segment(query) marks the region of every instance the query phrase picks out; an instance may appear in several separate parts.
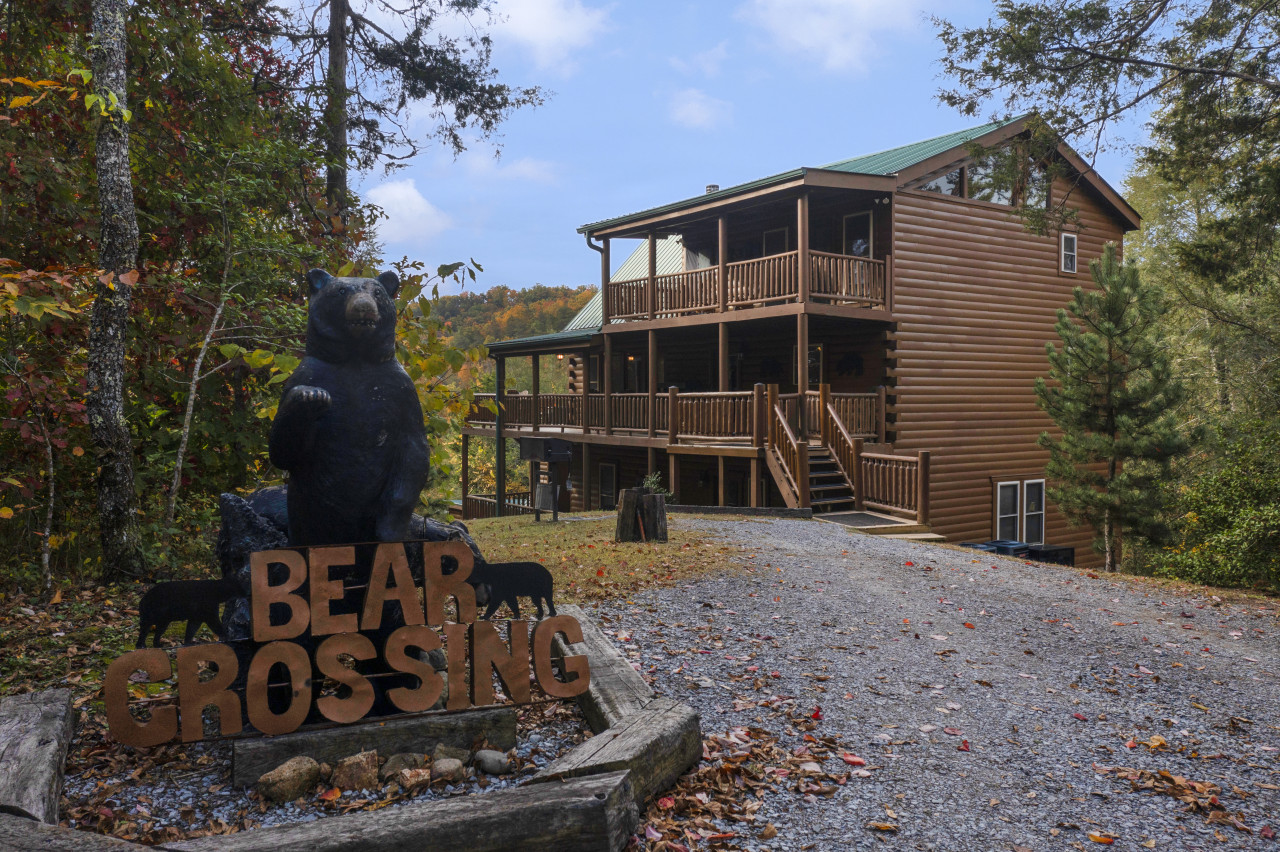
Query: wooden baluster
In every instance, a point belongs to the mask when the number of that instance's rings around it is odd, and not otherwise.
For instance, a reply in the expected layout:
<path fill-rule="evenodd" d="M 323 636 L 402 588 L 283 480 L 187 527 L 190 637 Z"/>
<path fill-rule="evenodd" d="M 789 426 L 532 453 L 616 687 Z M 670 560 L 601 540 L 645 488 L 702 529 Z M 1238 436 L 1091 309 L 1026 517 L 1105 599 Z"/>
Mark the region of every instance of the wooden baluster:
<path fill-rule="evenodd" d="M 678 388 L 674 386 L 670 386 L 668 393 L 668 445 L 675 445 L 679 443 L 679 431 L 680 425 Z"/>

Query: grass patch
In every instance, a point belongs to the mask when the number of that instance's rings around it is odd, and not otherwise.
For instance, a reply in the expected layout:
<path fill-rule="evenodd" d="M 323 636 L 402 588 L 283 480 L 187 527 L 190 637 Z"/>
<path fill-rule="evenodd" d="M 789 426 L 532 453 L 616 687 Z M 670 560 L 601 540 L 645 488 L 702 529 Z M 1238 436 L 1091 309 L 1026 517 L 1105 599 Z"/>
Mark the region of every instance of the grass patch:
<path fill-rule="evenodd" d="M 574 603 L 627 596 L 643 588 L 687 582 L 710 572 L 737 567 L 737 549 L 679 524 L 681 516 L 668 516 L 668 543 L 614 543 L 616 520 L 613 516 L 536 523 L 530 515 L 468 521 L 468 527 L 485 558 L 490 562 L 537 561 L 545 565 L 554 576 L 557 602 Z"/>

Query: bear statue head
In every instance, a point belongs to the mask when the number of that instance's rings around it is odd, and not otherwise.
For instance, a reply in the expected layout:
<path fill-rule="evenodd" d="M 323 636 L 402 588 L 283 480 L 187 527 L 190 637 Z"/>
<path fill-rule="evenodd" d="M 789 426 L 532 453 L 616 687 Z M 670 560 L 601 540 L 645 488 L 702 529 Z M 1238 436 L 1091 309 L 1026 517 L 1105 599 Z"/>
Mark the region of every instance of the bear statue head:
<path fill-rule="evenodd" d="M 396 314 L 394 298 L 399 288 L 399 280 L 395 272 L 385 272 L 375 278 L 334 277 L 322 269 L 312 269 L 307 274 L 309 297 L 309 316 L 305 354 L 329 362 L 342 362 L 357 360 L 378 363 L 394 358 Z"/>

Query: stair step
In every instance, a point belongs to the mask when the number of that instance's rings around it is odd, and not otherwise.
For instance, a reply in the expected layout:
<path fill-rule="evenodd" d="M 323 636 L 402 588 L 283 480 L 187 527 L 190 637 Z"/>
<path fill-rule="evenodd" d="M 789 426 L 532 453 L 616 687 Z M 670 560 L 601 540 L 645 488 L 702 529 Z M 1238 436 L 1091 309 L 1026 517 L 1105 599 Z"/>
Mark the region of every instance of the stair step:
<path fill-rule="evenodd" d="M 853 502 L 853 497 L 824 497 L 810 500 L 812 507 L 827 506 L 838 504 L 845 504 Z"/>
<path fill-rule="evenodd" d="M 946 537 L 936 533 L 929 532 L 925 533 L 915 533 L 893 534 L 884 535 L 881 537 L 903 540 L 926 542 L 946 542 Z"/>
<path fill-rule="evenodd" d="M 902 523 L 904 524 L 891 524 L 862 527 L 854 527 L 859 531 L 869 535 L 895 536 L 931 533 L 931 526 L 922 524 Z"/>
<path fill-rule="evenodd" d="M 810 491 L 829 491 L 836 490 L 848 492 L 852 495 L 852 490 L 848 487 L 847 483 L 832 483 L 828 484 L 817 485 L 811 484 Z"/>

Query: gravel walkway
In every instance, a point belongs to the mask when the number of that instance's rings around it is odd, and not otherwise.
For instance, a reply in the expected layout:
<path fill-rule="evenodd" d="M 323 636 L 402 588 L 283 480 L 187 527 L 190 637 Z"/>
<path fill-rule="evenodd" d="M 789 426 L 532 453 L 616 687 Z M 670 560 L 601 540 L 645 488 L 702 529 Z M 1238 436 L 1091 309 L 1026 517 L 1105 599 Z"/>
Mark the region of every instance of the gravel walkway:
<path fill-rule="evenodd" d="M 1276 848 L 1271 829 L 1280 834 L 1280 650 L 1275 642 L 1280 623 L 1275 602 L 1224 603 L 1208 595 L 1188 597 L 1154 585 L 950 548 L 864 536 L 836 524 L 785 520 L 704 520 L 672 517 L 672 525 L 692 525 L 738 546 L 750 570 L 717 575 L 691 585 L 654 591 L 596 609 L 603 629 L 613 634 L 659 693 L 687 702 L 700 712 L 704 736 L 743 726 L 765 727 L 790 751 L 804 744 L 793 715 L 769 711 L 781 703 L 808 716 L 821 707 L 814 735 L 839 737 L 844 748 L 865 758 L 870 777 L 852 777 L 829 798 L 804 798 L 793 792 L 768 792 L 754 824 L 725 823 L 743 849 L 771 850 L 892 848 L 933 850 L 1224 849 Z M 1198 813 L 1167 793 L 1134 789 L 1115 767 L 1168 772 L 1177 780 L 1147 775 L 1135 782 L 1165 789 L 1184 780 L 1220 786 L 1216 806 L 1210 788 L 1173 787 L 1200 800 Z M 848 770 L 834 754 L 823 770 Z M 758 837 L 767 823 L 775 824 L 777 836 Z M 1221 820 L 1235 814 L 1248 831 Z"/>

